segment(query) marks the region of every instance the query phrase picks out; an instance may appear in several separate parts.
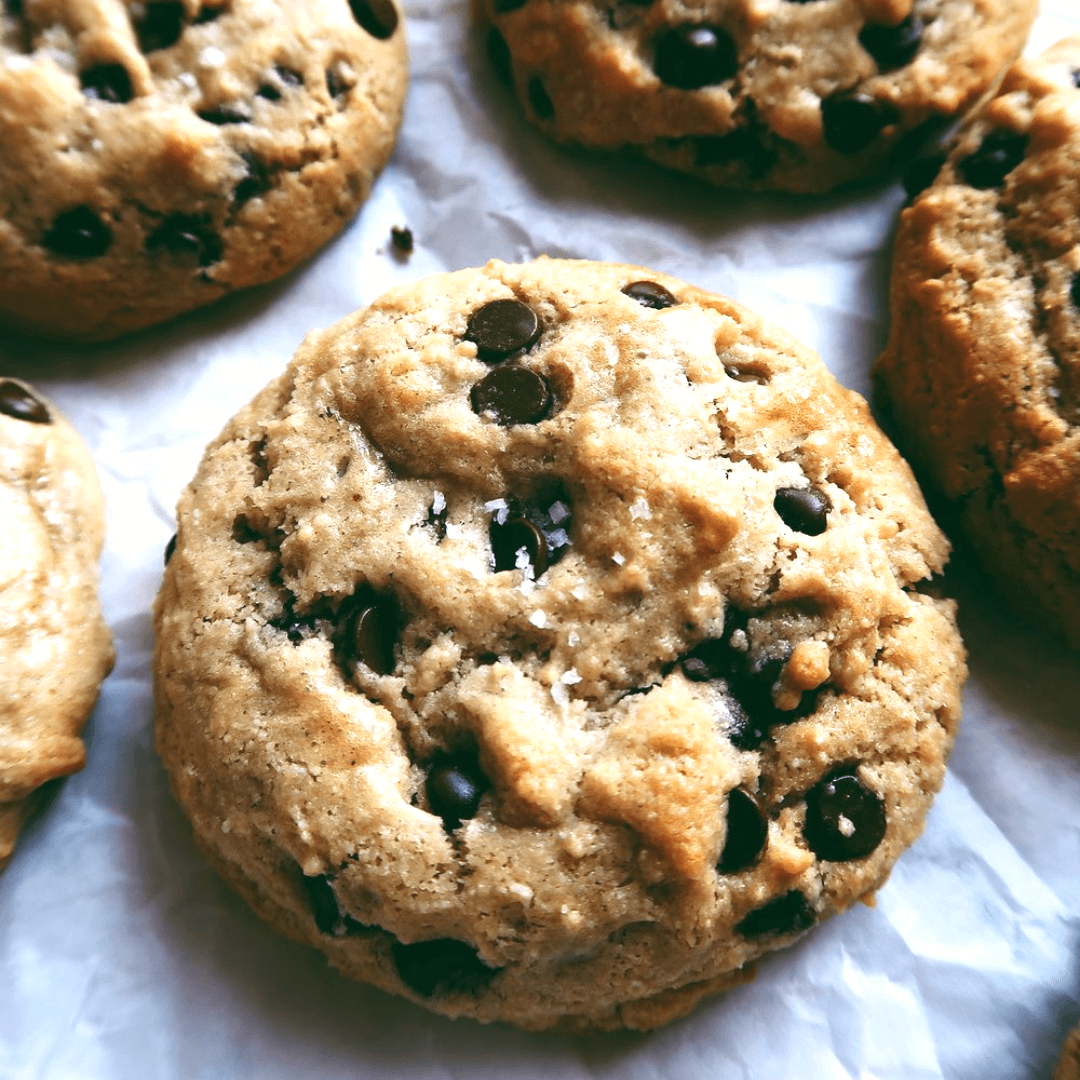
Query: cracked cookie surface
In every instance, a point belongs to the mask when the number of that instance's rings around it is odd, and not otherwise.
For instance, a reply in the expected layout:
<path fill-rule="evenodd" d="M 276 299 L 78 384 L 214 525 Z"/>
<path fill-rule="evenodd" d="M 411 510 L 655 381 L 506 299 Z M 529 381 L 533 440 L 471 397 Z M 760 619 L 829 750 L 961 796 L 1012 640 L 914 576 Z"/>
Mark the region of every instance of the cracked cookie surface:
<path fill-rule="evenodd" d="M 477 0 L 475 6 L 490 59 L 501 79 L 513 87 L 528 118 L 556 140 L 606 148 L 630 147 L 661 163 L 726 187 L 818 191 L 884 172 L 909 156 L 920 135 L 962 112 L 990 88 L 1005 66 L 1020 52 L 1038 8 L 1035 0 L 704 0 L 689 5 L 679 0 Z"/>
<path fill-rule="evenodd" d="M 0 870 L 10 858 L 21 825 L 35 804 L 35 795 L 46 782 L 82 769 L 86 752 L 79 736 L 113 660 L 112 640 L 101 614 L 98 596 L 98 562 L 104 538 L 104 505 L 93 462 L 79 436 L 54 407 L 20 381 L 0 377 L 0 507 L 5 525 L 0 537 L 0 669 Z"/>
<path fill-rule="evenodd" d="M 948 555 L 908 469 L 872 421 L 862 399 L 839 386 L 813 353 L 734 302 L 640 267 L 546 260 L 438 275 L 392 291 L 332 328 L 310 335 L 291 364 L 213 442 L 178 508 L 177 534 L 155 611 L 157 746 L 200 845 L 220 872 L 277 928 L 322 950 L 340 970 L 443 1012 L 532 1027 L 653 1028 L 742 977 L 745 965 L 876 889 L 922 826 L 955 734 L 965 664 L 951 605 L 917 591 Z"/>
<path fill-rule="evenodd" d="M 0 288 L 0 325 L 48 337 L 101 340 L 163 320 L 217 299 L 232 290 L 272 280 L 290 270 L 340 231 L 360 205 L 394 145 L 408 76 L 404 26 L 393 0 L 149 0 L 3 0 L 0 4 Z"/>
<path fill-rule="evenodd" d="M 1037 56 L 1019 60 L 1007 75 L 997 96 L 961 130 L 945 158 L 926 158 L 908 180 L 913 202 L 902 212 L 895 247 L 891 294 L 892 328 L 890 342 L 874 369 L 879 387 L 914 462 L 956 508 L 959 521 L 988 572 L 1013 604 L 1080 647 L 1080 286 L 1080 227 L 1075 210 L 1080 201 L 1080 34 Z"/>

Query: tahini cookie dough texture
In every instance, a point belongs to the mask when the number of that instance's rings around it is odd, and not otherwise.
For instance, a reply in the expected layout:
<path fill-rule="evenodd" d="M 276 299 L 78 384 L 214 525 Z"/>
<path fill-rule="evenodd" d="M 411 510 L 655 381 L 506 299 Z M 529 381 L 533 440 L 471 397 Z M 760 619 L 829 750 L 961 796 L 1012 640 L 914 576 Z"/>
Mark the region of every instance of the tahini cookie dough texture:
<path fill-rule="evenodd" d="M 914 199 L 902 213 L 896 242 L 891 290 L 892 334 L 875 370 L 884 398 L 913 461 L 957 508 L 960 522 L 994 581 L 1020 608 L 1080 645 L 1080 320 L 1080 35 L 1064 40 L 1043 55 L 1018 61 L 1007 75 L 999 95 L 962 130 L 946 159 L 926 158 L 908 180 Z"/>
<path fill-rule="evenodd" d="M 24 819 L 33 807 L 35 792 L 48 781 L 80 770 L 85 762 L 85 748 L 79 736 L 113 660 L 112 640 L 101 614 L 97 590 L 99 558 L 104 538 L 104 505 L 93 462 L 79 436 L 51 405 L 19 380 L 0 378 L 0 514 L 5 526 L 0 532 L 0 763 L 0 870 L 7 865 Z"/>
<path fill-rule="evenodd" d="M 908 469 L 871 420 L 863 400 L 838 385 L 814 354 L 734 302 L 640 267 L 544 260 L 438 275 L 395 290 L 330 329 L 310 335 L 291 364 L 215 439 L 178 507 L 178 532 L 156 608 L 157 743 L 175 791 L 212 863 L 277 929 L 320 948 L 340 970 L 445 1013 L 541 1027 L 654 1027 L 740 977 L 743 966 L 882 885 L 895 859 L 920 832 L 955 734 L 964 661 L 951 606 L 917 591 L 948 555 Z"/>
<path fill-rule="evenodd" d="M 636 149 L 655 160 L 725 187 L 818 191 L 889 170 L 895 158 L 906 159 L 926 133 L 976 102 L 1020 52 L 1037 10 L 1036 0 L 670 0 L 474 0 L 488 52 L 499 76 L 513 87 L 528 118 L 557 140 L 599 147 Z"/>
<path fill-rule="evenodd" d="M 213 301 L 232 290 L 268 281 L 293 268 L 343 228 L 365 197 L 391 150 L 399 127 L 407 77 L 405 29 L 394 0 L 188 0 L 140 3 L 117 0 L 1 0 L 0 13 L 0 325 L 49 336 L 88 340 L 105 339 Z"/>

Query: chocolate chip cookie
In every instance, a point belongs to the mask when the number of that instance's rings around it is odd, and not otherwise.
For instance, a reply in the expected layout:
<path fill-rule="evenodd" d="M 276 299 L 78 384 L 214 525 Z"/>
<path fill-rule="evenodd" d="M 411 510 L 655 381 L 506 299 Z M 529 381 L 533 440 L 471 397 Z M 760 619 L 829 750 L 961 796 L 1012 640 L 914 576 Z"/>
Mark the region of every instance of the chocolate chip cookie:
<path fill-rule="evenodd" d="M 1076 1027 L 1069 1035 L 1063 1047 L 1061 1055 L 1054 1073 L 1053 1080 L 1080 1080 L 1080 1027 Z"/>
<path fill-rule="evenodd" d="M 477 0 L 477 10 L 491 60 L 501 79 L 515 89 L 528 118 L 557 140 L 607 148 L 634 148 L 656 161 L 726 187 L 818 191 L 887 171 L 896 156 L 905 160 L 928 130 L 963 111 L 981 96 L 1020 51 L 1036 13 L 1036 0 L 705 0 L 689 6 L 673 0 Z"/>
<path fill-rule="evenodd" d="M 924 158 L 908 179 L 912 202 L 902 213 L 896 243 L 891 291 L 892 333 L 875 370 L 884 400 L 917 466 L 955 506 L 959 521 L 989 573 L 1018 607 L 1080 646 L 1080 221 L 1080 38 L 1077 34 L 1038 57 L 1022 59 L 1009 71 L 998 95 L 962 129 L 947 155 Z"/>
<path fill-rule="evenodd" d="M 0 325 L 46 336 L 96 341 L 154 323 L 219 298 L 231 290 L 272 280 L 290 270 L 342 229 L 365 197 L 393 146 L 401 116 L 407 64 L 404 28 L 395 0 L 153 0 L 0 0 Z"/>
<path fill-rule="evenodd" d="M 43 783 L 82 769 L 86 752 L 79 736 L 113 660 L 111 638 L 101 614 L 97 592 L 98 562 L 104 536 L 104 506 L 93 463 L 79 436 L 53 407 L 21 381 L 0 377 L 0 513 L 5 523 L 0 535 L 0 767 L 0 871 L 8 863 L 21 825 Z"/>
<path fill-rule="evenodd" d="M 918 591 L 948 555 L 909 470 L 871 420 L 863 400 L 838 385 L 815 355 L 735 302 L 639 267 L 546 260 L 438 275 L 395 290 L 328 330 L 310 335 L 291 364 L 215 439 L 178 507 L 178 531 L 156 607 L 157 746 L 199 843 L 219 870 L 274 927 L 322 950 L 341 971 L 446 1013 L 537 1027 L 653 1028 L 744 975 L 745 965 L 881 886 L 897 856 L 918 836 L 955 734 L 965 664 L 951 605 Z"/>

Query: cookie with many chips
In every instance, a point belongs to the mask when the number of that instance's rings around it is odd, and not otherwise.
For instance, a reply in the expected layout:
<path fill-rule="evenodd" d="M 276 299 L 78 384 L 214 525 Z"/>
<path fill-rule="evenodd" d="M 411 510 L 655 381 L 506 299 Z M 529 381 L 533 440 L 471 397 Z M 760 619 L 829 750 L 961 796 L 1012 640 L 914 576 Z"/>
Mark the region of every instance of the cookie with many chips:
<path fill-rule="evenodd" d="M 34 334 L 83 340 L 105 339 L 213 301 L 232 290 L 272 280 L 293 268 L 343 228 L 365 197 L 391 151 L 401 119 L 407 64 L 404 27 L 394 0 L 153 0 L 3 0 L 0 4 L 0 291 L 0 324 Z"/>
<path fill-rule="evenodd" d="M 545 260 L 438 275 L 395 290 L 330 329 L 310 335 L 291 364 L 215 439 L 178 507 L 178 533 L 156 607 L 157 746 L 199 843 L 222 874 L 277 928 L 322 950 L 340 970 L 448 1014 L 541 1027 L 654 1027 L 743 976 L 745 965 L 877 889 L 921 828 L 955 734 L 965 664 L 951 605 L 918 591 L 948 554 L 909 471 L 854 394 L 839 386 L 815 355 L 735 302 L 635 266 Z"/>

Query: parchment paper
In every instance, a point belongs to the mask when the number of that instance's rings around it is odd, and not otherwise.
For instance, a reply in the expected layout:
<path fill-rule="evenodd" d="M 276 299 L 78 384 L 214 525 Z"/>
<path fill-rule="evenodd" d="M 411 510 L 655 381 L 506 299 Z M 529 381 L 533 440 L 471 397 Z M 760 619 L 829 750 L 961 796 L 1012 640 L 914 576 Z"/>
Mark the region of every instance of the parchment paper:
<path fill-rule="evenodd" d="M 356 221 L 335 243 L 286 280 L 113 345 L 79 350 L 0 342 L 0 372 L 33 379 L 69 413 L 96 455 L 109 503 L 109 540 L 103 564 L 103 600 L 119 654 L 89 730 L 89 762 L 28 831 L 0 885 L 0 1079 L 9 1080 L 350 1077 L 677 1080 L 688 1078 L 1047 1078 L 1064 1033 L 1080 1016 L 1080 659 L 1010 616 L 960 552 L 949 575 L 972 658 L 965 717 L 949 776 L 921 840 L 900 860 L 875 909 L 858 906 L 760 965 L 757 980 L 655 1034 L 570 1039 L 448 1021 L 337 976 L 316 953 L 277 938 L 218 881 L 198 856 L 152 750 L 149 678 L 150 616 L 175 502 L 208 439 L 287 361 L 308 329 L 328 324 L 396 284 L 432 271 L 546 254 L 641 262 L 731 295 L 779 322 L 819 350 L 842 382 L 866 392 L 869 367 L 885 339 L 889 233 L 903 196 L 896 183 L 823 199 L 732 196 L 638 163 L 558 149 L 527 127 L 489 71 L 467 23 L 466 0 L 406 0 L 413 70 L 405 123 L 395 155 Z M 1035 51 L 1080 25 L 1077 0 L 1046 0 L 1030 48 Z M 410 225 L 418 247 L 404 262 L 389 251 L 390 225 Z"/>

